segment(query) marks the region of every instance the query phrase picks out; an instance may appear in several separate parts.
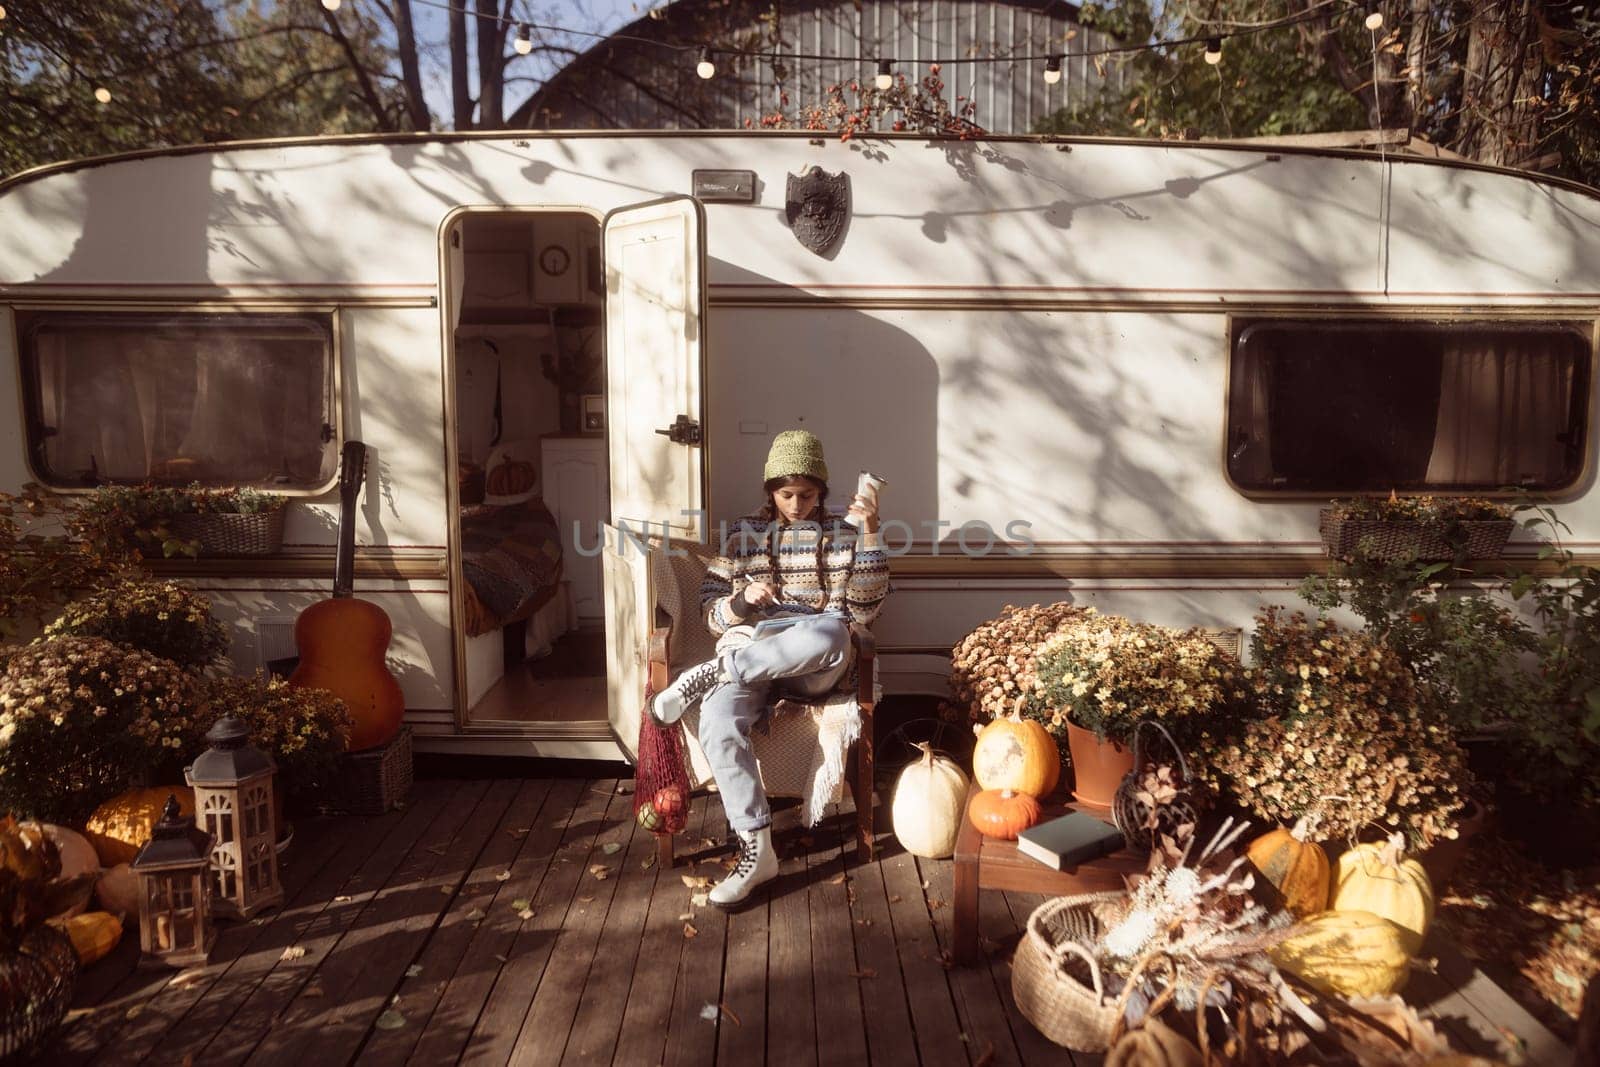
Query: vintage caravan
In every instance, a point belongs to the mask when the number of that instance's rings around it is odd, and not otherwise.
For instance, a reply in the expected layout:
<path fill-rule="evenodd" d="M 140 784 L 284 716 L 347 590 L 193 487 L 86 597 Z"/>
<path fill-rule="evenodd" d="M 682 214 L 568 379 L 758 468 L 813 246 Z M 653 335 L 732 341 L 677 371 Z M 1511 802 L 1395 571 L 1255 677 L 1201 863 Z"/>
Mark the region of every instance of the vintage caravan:
<path fill-rule="evenodd" d="M 798 134 L 381 136 L 153 152 L 44 168 L 0 184 L 0 402 L 8 411 L 0 486 L 37 481 L 69 493 L 105 481 L 183 480 L 258 485 L 293 497 L 281 553 L 155 564 L 206 592 L 233 629 L 232 668 L 243 672 L 293 656 L 292 621 L 331 584 L 340 441 L 364 440 L 372 454 L 358 516 L 355 588 L 395 620 L 390 659 L 423 749 L 606 758 L 631 749 L 651 593 L 642 545 L 716 538 L 719 524 L 757 506 L 762 459 L 776 431 L 805 426 L 825 439 L 839 504 L 862 468 L 882 474 L 894 591 L 877 628 L 887 694 L 940 694 L 952 641 L 1005 604 L 1064 597 L 1157 622 L 1239 627 L 1318 565 L 1317 502 L 1336 492 L 1539 492 L 1557 501 L 1581 556 L 1600 546 L 1600 495 L 1593 492 L 1593 362 L 1600 311 L 1600 197 L 1568 182 L 1409 156 L 1241 145 L 892 138 L 847 142 Z"/>

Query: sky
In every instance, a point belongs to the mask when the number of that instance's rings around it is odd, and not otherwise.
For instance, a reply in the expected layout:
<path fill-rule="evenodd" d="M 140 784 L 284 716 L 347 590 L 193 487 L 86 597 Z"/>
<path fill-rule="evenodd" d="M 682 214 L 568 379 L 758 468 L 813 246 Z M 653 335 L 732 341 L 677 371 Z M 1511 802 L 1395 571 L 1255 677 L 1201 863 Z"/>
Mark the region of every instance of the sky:
<path fill-rule="evenodd" d="M 513 8 L 517 15 L 532 22 L 599 34 L 614 32 L 641 16 L 652 6 L 665 6 L 666 0 L 631 2 L 627 0 L 548 0 L 536 4 L 521 0 Z M 422 58 L 425 97 L 437 123 L 448 124 L 451 113 L 447 51 L 447 11 L 416 2 L 413 6 Z M 535 91 L 556 69 L 547 59 L 536 54 L 514 61 L 507 69 L 508 87 L 504 109 L 509 113 Z M 597 43 L 593 38 L 573 37 L 566 44 L 582 50 Z M 449 0 L 470 6 L 473 0 Z"/>

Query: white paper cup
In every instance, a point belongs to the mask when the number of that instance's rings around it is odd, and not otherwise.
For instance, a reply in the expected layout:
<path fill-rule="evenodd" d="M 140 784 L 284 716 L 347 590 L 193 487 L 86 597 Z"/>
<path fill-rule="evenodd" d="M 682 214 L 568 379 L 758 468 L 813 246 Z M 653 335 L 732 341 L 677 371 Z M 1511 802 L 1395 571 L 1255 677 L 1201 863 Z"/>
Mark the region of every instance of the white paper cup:
<path fill-rule="evenodd" d="M 876 509 L 880 490 L 887 485 L 887 481 L 883 478 L 867 471 L 860 471 L 856 495 L 869 502 Z M 844 521 L 848 524 L 859 529 L 862 521 L 858 514 L 847 514 Z"/>

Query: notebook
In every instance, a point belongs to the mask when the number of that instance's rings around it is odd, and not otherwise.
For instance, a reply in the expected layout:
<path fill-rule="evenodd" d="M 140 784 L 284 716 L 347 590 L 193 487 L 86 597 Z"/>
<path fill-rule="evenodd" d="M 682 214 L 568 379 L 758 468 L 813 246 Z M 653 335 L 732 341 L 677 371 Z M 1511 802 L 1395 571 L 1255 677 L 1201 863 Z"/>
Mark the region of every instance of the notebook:
<path fill-rule="evenodd" d="M 1070 813 L 1022 831 L 1017 842 L 1018 852 L 1059 871 L 1078 866 L 1085 862 L 1119 850 L 1124 844 L 1122 833 L 1109 823 L 1080 812 Z"/>

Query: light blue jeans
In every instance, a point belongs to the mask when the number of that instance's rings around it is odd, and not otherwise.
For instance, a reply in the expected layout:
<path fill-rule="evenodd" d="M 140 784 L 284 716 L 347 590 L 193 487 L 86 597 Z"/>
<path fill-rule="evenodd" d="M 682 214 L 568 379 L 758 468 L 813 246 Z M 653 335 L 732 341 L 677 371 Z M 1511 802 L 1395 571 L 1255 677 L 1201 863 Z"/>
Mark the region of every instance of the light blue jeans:
<path fill-rule="evenodd" d="M 750 731 L 767 712 L 768 699 L 774 684 L 787 694 L 804 698 L 820 696 L 834 689 L 849 669 L 851 638 L 848 623 L 834 617 L 822 617 L 790 628 L 723 654 L 723 666 L 729 680 L 704 697 L 701 705 L 698 736 L 719 789 L 730 827 L 748 833 L 771 825 L 771 815 L 750 740 Z"/>

